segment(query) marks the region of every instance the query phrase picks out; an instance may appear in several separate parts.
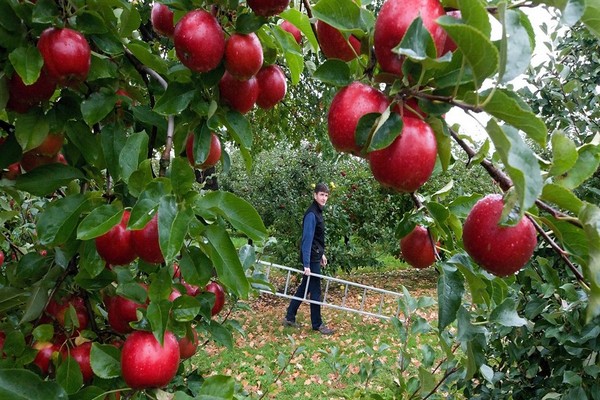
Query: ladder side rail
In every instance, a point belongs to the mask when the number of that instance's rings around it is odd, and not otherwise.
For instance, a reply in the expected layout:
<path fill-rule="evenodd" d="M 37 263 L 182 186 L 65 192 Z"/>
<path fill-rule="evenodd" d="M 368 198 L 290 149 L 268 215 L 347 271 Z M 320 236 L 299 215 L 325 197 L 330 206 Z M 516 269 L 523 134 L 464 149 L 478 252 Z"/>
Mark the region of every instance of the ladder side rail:
<path fill-rule="evenodd" d="M 380 293 L 382 293 L 398 297 L 404 296 L 400 293 L 374 287 L 341 279 L 326 275 L 311 273 L 311 275 L 325 280 L 343 284 L 348 284 L 352 286 L 365 289 L 364 288 Z M 288 271 L 303 274 L 304 272 L 298 269 L 276 264 L 272 263 L 267 263 L 263 261 L 258 261 L 258 263 L 265 264 L 269 264 L 277 268 Z"/>
<path fill-rule="evenodd" d="M 294 299 L 306 302 L 308 303 L 317 304 L 344 311 L 351 312 L 387 320 L 394 318 L 389 316 L 377 314 L 366 311 L 349 308 L 329 303 L 323 303 L 319 301 L 315 301 L 313 300 L 300 298 L 292 295 L 289 295 L 278 292 L 272 292 L 267 290 L 261 289 L 260 292 L 277 296 L 289 299 Z"/>

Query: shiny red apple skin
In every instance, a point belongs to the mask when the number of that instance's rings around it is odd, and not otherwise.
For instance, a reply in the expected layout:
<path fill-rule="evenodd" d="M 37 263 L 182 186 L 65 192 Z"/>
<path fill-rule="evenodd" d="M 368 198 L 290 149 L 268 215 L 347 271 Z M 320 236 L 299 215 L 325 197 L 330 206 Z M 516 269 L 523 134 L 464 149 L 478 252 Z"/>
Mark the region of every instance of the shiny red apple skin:
<path fill-rule="evenodd" d="M 256 76 L 259 89 L 259 91 L 256 103 L 261 109 L 271 109 L 285 97 L 287 90 L 287 83 L 285 75 L 279 66 L 275 64 L 262 67 Z"/>
<path fill-rule="evenodd" d="M 193 336 L 193 340 L 191 340 L 186 336 L 178 340 L 180 351 L 180 356 L 181 360 L 187 359 L 191 357 L 196 353 L 199 341 L 198 340 L 198 334 L 196 330 L 192 328 Z"/>
<path fill-rule="evenodd" d="M 196 163 L 194 159 L 194 153 L 193 149 L 194 143 L 194 137 L 193 133 L 190 133 L 186 141 L 186 156 L 190 164 L 196 168 L 203 169 L 203 170 L 211 167 L 217 164 L 220 159 L 222 150 L 221 145 L 219 138 L 215 133 L 211 133 L 211 141 L 210 146 L 209 153 L 205 161 L 199 164 Z"/>
<path fill-rule="evenodd" d="M 415 228 L 407 235 L 401 239 L 400 244 L 402 258 L 410 265 L 419 269 L 423 269 L 432 265 L 435 261 L 435 254 L 428 230 L 422 226 L 415 226 Z"/>
<path fill-rule="evenodd" d="M 151 220 L 147 223 L 145 227 L 139 230 L 132 230 L 132 240 L 135 251 L 139 258 L 149 263 L 160 263 L 164 262 L 164 257 L 161 251 L 159 243 L 158 218 L 158 214 L 155 214 Z"/>
<path fill-rule="evenodd" d="M 188 12 L 176 25 L 173 35 L 174 43 L 177 57 L 183 64 L 194 72 L 203 73 L 208 72 L 216 68 L 221 62 L 223 58 L 225 49 L 225 40 L 223 31 L 216 18 L 208 12 L 200 9 Z"/>
<path fill-rule="evenodd" d="M 174 33 L 175 28 L 174 23 L 174 16 L 173 12 L 169 8 L 169 7 L 161 3 L 155 2 L 152 7 L 151 14 L 151 21 L 154 31 L 163 36 L 172 37 Z"/>
<path fill-rule="evenodd" d="M 479 200 L 474 206 L 467 217 L 463 226 L 463 241 L 465 249 L 472 259 L 484 269 L 493 274 L 500 277 L 508 276 L 517 272 L 530 260 L 537 244 L 537 236 L 535 228 L 530 220 L 524 216 L 515 226 L 500 226 L 499 222 L 501 218 L 504 202 L 500 194 L 491 194 Z"/>
<path fill-rule="evenodd" d="M 45 68 L 42 68 L 39 78 L 32 85 L 25 85 L 21 77 L 15 71 L 8 83 L 9 98 L 6 107 L 11 110 L 21 113 L 26 113 L 31 107 L 51 98 L 56 89 L 56 80 L 49 76 Z"/>
<path fill-rule="evenodd" d="M 219 83 L 220 98 L 224 103 L 242 114 L 248 113 L 254 106 L 258 97 L 259 91 L 258 83 L 255 76 L 249 79 L 244 81 L 239 80 L 226 71 L 221 79 Z"/>
<path fill-rule="evenodd" d="M 166 386 L 173 378 L 177 372 L 180 360 L 180 351 L 178 341 L 172 332 L 166 331 L 164 337 L 163 347 L 154 336 L 152 332 L 140 331 L 135 331 L 127 337 L 121 351 L 121 367 L 123 379 L 128 386 L 135 389 L 160 388 Z"/>
<path fill-rule="evenodd" d="M 431 33 L 439 57 L 442 53 L 446 39 L 446 32 L 434 21 L 441 16 L 446 14 L 439 0 L 386 0 L 377 16 L 374 33 L 374 49 L 376 57 L 382 70 L 386 72 L 402 76 L 402 59 L 392 51 L 402 40 L 407 30 L 415 18 L 420 16 L 426 29 Z"/>
<path fill-rule="evenodd" d="M 92 381 L 94 374 L 91 366 L 90 357 L 92 342 L 85 342 L 71 349 L 67 352 L 62 354 L 65 358 L 69 354 L 78 364 L 82 374 L 84 382 L 88 383 Z"/>
<path fill-rule="evenodd" d="M 118 333 L 125 334 L 134 330 L 129 324 L 131 322 L 137 321 L 137 308 L 147 308 L 147 302 L 142 304 L 121 296 L 116 296 L 109 299 L 107 303 L 107 316 L 108 322 L 112 329 Z"/>
<path fill-rule="evenodd" d="M 321 50 L 327 59 L 340 59 L 347 62 L 356 58 L 361 52 L 361 42 L 352 34 L 347 41 L 340 31 L 325 22 L 319 20 L 316 24 L 316 32 Z"/>
<path fill-rule="evenodd" d="M 214 316 L 221 312 L 224 306 L 225 298 L 225 293 L 223 287 L 218 283 L 212 280 L 205 288 L 206 291 L 210 292 L 215 294 L 215 301 L 213 306 L 211 310 L 211 315 Z"/>
<path fill-rule="evenodd" d="M 125 265 L 134 261 L 137 256 L 134 248 L 133 239 L 133 231 L 128 230 L 127 226 L 130 216 L 130 211 L 125 209 L 120 223 L 111 228 L 108 232 L 96 238 L 95 241 L 97 251 L 101 258 L 111 265 Z"/>
<path fill-rule="evenodd" d="M 335 95 L 330 107 L 328 114 L 328 132 L 330 140 L 333 146 L 337 151 L 360 155 L 362 148 L 355 143 L 355 131 L 361 117 L 369 113 L 383 113 L 389 105 L 389 101 L 384 94 L 370 86 L 357 81 L 343 88 Z"/>
<path fill-rule="evenodd" d="M 8 171 L 3 174 L 4 177 L 9 180 L 16 180 L 21 174 L 21 166 L 19 162 L 15 162 L 17 163 L 10 164 L 7 168 Z"/>
<path fill-rule="evenodd" d="M 41 33 L 37 46 L 44 60 L 44 67 L 50 76 L 63 86 L 70 86 L 86 80 L 91 64 L 91 49 L 86 39 L 80 32 L 67 28 L 48 28 Z"/>
<path fill-rule="evenodd" d="M 52 356 L 53 353 L 59 351 L 59 345 L 49 342 L 37 342 L 33 344 L 33 348 L 37 349 L 38 351 L 33 362 L 40 370 L 43 376 L 47 376 L 49 372 Z"/>
<path fill-rule="evenodd" d="M 28 172 L 38 167 L 58 162 L 58 155 L 46 156 L 38 154 L 34 151 L 29 151 L 24 153 L 23 154 L 20 163 L 21 167 L 27 172 Z"/>
<path fill-rule="evenodd" d="M 257 15 L 265 17 L 268 17 L 280 14 L 282 12 L 287 8 L 289 4 L 289 0 L 247 0 L 247 4 L 253 11 Z"/>
<path fill-rule="evenodd" d="M 32 150 L 36 153 L 46 156 L 53 156 L 57 154 L 61 149 L 64 142 L 64 135 L 61 133 L 49 133 L 41 144 Z"/>
<path fill-rule="evenodd" d="M 256 75 L 262 66 L 263 62 L 263 51 L 260 41 L 255 33 L 246 34 L 234 33 L 226 41 L 224 57 L 225 61 L 225 67 L 228 72 L 239 80 L 246 80 Z"/>
<path fill-rule="evenodd" d="M 437 154 L 437 143 L 432 128 L 425 122 L 417 118 L 404 117 L 401 135 L 387 148 L 370 152 L 368 157 L 371 170 L 375 179 L 383 185 L 394 189 L 400 192 L 409 193 L 413 192 L 422 186 L 430 177 L 435 165 Z"/>
<path fill-rule="evenodd" d="M 290 33 L 294 38 L 296 42 L 300 45 L 302 40 L 302 34 L 299 28 L 298 28 L 290 22 L 286 20 L 285 20 L 281 23 L 280 27 L 284 30 Z"/>

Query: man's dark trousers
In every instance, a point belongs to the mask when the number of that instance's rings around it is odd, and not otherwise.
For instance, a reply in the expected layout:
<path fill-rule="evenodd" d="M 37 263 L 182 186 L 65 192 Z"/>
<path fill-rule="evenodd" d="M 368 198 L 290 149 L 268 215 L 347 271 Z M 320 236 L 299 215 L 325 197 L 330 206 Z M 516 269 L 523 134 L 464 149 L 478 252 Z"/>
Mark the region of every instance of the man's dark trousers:
<path fill-rule="evenodd" d="M 311 275 L 309 281 L 308 276 L 304 275 L 302 281 L 295 294 L 295 297 L 304 298 L 307 282 L 308 281 L 308 291 L 310 294 L 310 300 L 317 301 L 321 301 L 321 291 L 320 278 Z M 310 308 L 312 329 L 317 330 L 322 325 L 321 310 L 321 305 L 310 303 Z M 296 299 L 292 299 L 287 310 L 286 318 L 288 321 L 295 322 L 298 309 L 302 302 Z M 310 263 L 311 274 L 321 274 L 321 269 L 320 262 Z"/>

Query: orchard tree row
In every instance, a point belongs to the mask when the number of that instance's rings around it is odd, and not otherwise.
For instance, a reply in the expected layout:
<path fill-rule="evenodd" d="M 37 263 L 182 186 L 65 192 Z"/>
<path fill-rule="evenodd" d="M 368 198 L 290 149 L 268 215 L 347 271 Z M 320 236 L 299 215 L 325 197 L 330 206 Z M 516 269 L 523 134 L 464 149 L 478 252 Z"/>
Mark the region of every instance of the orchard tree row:
<path fill-rule="evenodd" d="M 583 144 L 547 125 L 508 84 L 528 69 L 536 39 L 531 22 L 522 9 L 538 3 L 422 0 L 388 0 L 373 5 L 344 0 L 292 3 L 288 0 L 128 2 L 124 0 L 6 1 L 0 2 L 0 104 L 2 108 L 0 156 L 3 197 L 1 321 L 3 343 L 0 376 L 0 393 L 28 398 L 154 398 L 168 392 L 178 399 L 235 396 L 234 379 L 226 376 L 207 376 L 182 360 L 194 355 L 199 343 L 211 339 L 230 347 L 237 324 L 229 318 L 237 299 L 247 299 L 254 287 L 265 283 L 254 266 L 255 251 L 248 245 L 236 250 L 231 238 L 235 233 L 260 244 L 267 239 L 267 230 L 252 204 L 229 192 L 206 190 L 194 170 L 230 167 L 229 148 L 240 152 L 249 171 L 253 168 L 252 145 L 262 134 L 252 126 L 255 110 L 284 108 L 288 86 L 310 78 L 337 91 L 328 109 L 327 132 L 334 150 L 365 159 L 375 180 L 400 196 L 409 195 L 416 207 L 396 222 L 404 259 L 419 268 L 435 264 L 440 274 L 438 292 L 438 324 L 406 324 L 404 335 L 436 329 L 443 358 L 434 361 L 426 349 L 403 359 L 420 358 L 423 366 L 419 377 L 400 376 L 397 387 L 399 397 L 447 397 L 458 391 L 469 397 L 594 396 L 598 391 L 598 320 L 600 312 L 600 208 L 576 196 L 575 190 L 591 177 L 600 163 L 598 137 L 591 134 Z M 482 164 L 501 191 L 462 196 L 446 204 L 422 189 L 437 165 L 444 171 L 451 167 L 453 146 L 458 146 L 474 164 Z M 540 2 L 561 14 L 561 25 L 582 24 L 596 36 L 600 35 L 600 10 L 594 1 L 560 2 Z M 480 148 L 443 118 L 454 107 L 486 115 L 488 140 Z M 407 322 L 417 308 L 411 303 L 405 309 Z M 221 312 L 227 295 L 228 313 Z M 572 330 L 560 330 L 566 320 Z"/>

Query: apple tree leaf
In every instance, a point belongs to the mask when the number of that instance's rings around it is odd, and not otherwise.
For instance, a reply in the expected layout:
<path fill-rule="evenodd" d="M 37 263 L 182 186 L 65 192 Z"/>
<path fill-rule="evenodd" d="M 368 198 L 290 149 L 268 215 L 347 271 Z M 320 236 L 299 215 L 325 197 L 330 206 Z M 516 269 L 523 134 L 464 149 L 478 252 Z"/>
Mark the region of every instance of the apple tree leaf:
<path fill-rule="evenodd" d="M 500 305 L 493 309 L 490 315 L 490 321 L 496 323 L 506 327 L 517 327 L 524 326 L 527 322 L 527 320 L 519 316 L 516 310 L 517 304 L 512 298 L 507 298 L 509 299 L 504 300 Z"/>
<path fill-rule="evenodd" d="M 177 298 L 173 303 L 172 314 L 175 320 L 179 322 L 188 322 L 193 321 L 200 311 L 201 307 L 200 302 L 194 297 L 189 296 L 185 295 Z"/>
<path fill-rule="evenodd" d="M 115 345 L 103 344 L 95 342 L 92 345 L 90 355 L 90 362 L 94 374 L 103 379 L 109 379 L 121 377 L 120 352 L 119 350 Z"/>
<path fill-rule="evenodd" d="M 57 369 L 56 374 L 56 380 L 64 389 L 68 394 L 72 394 L 76 393 L 83 383 L 83 377 L 78 363 L 72 356 L 68 355 L 60 364 Z"/>
<path fill-rule="evenodd" d="M 27 113 L 20 116 L 15 123 L 15 134 L 17 141 L 23 150 L 23 152 L 30 150 L 40 145 L 48 135 L 50 128 L 49 120 L 40 108 L 34 108 Z"/>
<path fill-rule="evenodd" d="M 370 27 L 372 27 L 373 21 L 365 21 L 364 16 L 358 4 L 351 0 L 319 0 L 312 8 L 314 18 L 322 21 L 343 32 L 356 35 L 357 37 L 361 38 Z"/>
<path fill-rule="evenodd" d="M 25 85 L 32 85 L 38 80 L 43 63 L 43 59 L 37 47 L 33 46 L 29 46 L 27 47 L 20 47 L 12 51 L 9 55 L 9 60 L 21 78 Z"/>
<path fill-rule="evenodd" d="M 133 40 L 126 45 L 126 46 L 142 64 L 147 66 L 151 68 L 157 72 L 161 74 L 166 74 L 168 70 L 167 64 L 165 60 L 161 59 L 159 56 L 154 54 L 147 43 L 137 40 Z"/>
<path fill-rule="evenodd" d="M 335 86 L 340 87 L 348 85 L 353 82 L 349 66 L 346 62 L 338 59 L 330 59 L 319 65 L 313 76 L 316 79 L 324 83 Z"/>
<path fill-rule="evenodd" d="M 60 163 L 53 163 L 37 167 L 25 174 L 21 175 L 17 178 L 15 187 L 20 190 L 39 196 L 45 196 L 51 194 L 59 188 L 66 185 L 74 179 L 85 180 L 85 177 L 79 169 Z"/>
<path fill-rule="evenodd" d="M 153 333 L 158 342 L 162 345 L 164 341 L 164 336 L 167 326 L 172 305 L 172 304 L 169 300 L 163 299 L 164 300 L 151 301 L 147 308 L 146 316 L 150 324 Z"/>
<path fill-rule="evenodd" d="M 179 262 L 179 267 L 183 278 L 190 284 L 204 287 L 209 281 L 213 273 L 212 264 L 211 260 L 197 247 L 191 246 L 182 250 L 182 256 Z"/>
<path fill-rule="evenodd" d="M 76 24 L 76 29 L 80 32 L 87 35 L 92 34 L 100 34 L 107 33 L 108 31 L 106 24 L 102 17 L 98 12 L 90 10 L 85 10 L 77 15 Z"/>
<path fill-rule="evenodd" d="M 172 189 L 170 180 L 163 178 L 157 178 L 148 183 L 145 189 L 138 198 L 138 200 L 132 209 L 128 224 L 128 228 L 134 230 L 141 229 L 152 219 L 154 212 L 158 207 L 163 197 L 165 197 L 171 193 Z"/>
<path fill-rule="evenodd" d="M 88 240 L 93 239 L 106 233 L 121 221 L 123 214 L 123 209 L 114 204 L 105 204 L 92 210 L 80 223 L 77 230 L 77 239 L 82 240 Z"/>
<path fill-rule="evenodd" d="M 229 349 L 233 349 L 233 343 L 234 345 L 232 332 L 228 329 L 214 320 L 210 320 L 209 324 L 206 328 L 214 340 Z"/>
<path fill-rule="evenodd" d="M 271 31 L 277 42 L 283 51 L 283 54 L 290 72 L 292 84 L 296 85 L 300 82 L 300 77 L 304 69 L 304 58 L 299 46 L 295 40 L 296 39 L 291 38 L 289 34 L 281 29 L 272 29 Z"/>
<path fill-rule="evenodd" d="M 562 175 L 571 169 L 577 161 L 578 157 L 578 152 L 575 144 L 568 136 L 561 132 L 556 132 L 552 134 L 551 142 L 552 146 L 552 165 L 548 173 L 552 176 Z"/>
<path fill-rule="evenodd" d="M 219 215 L 226 219 L 234 228 L 242 232 L 255 241 L 260 241 L 266 239 L 267 231 L 260 216 L 254 207 L 245 200 L 232 193 L 221 191 L 206 192 L 203 196 L 198 198 L 194 205 L 195 211 L 201 215 L 207 215 L 203 213 L 209 212 L 213 215 Z M 206 217 L 210 218 L 210 214 Z"/>
<path fill-rule="evenodd" d="M 59 199 L 48 204 L 38 218 L 36 226 L 40 242 L 44 246 L 51 246 L 60 245 L 66 242 L 74 233 L 78 224 L 80 216 L 89 206 L 89 201 L 84 195 L 78 194 Z"/>
<path fill-rule="evenodd" d="M 205 251 L 212 261 L 217 273 L 219 280 L 226 286 L 235 292 L 236 295 L 241 298 L 246 298 L 249 292 L 250 286 L 232 241 L 224 227 L 217 224 L 212 224 L 205 229 L 204 234 L 208 241 L 208 246 L 205 246 Z"/>
<path fill-rule="evenodd" d="M 372 137 L 367 151 L 369 152 L 383 149 L 389 146 L 401 135 L 403 127 L 403 122 L 400 114 L 393 112 L 389 112 L 389 108 L 381 115 L 374 133 Z"/>
<path fill-rule="evenodd" d="M 517 130 L 510 126 L 504 126 L 502 129 L 492 118 L 487 125 L 487 131 L 494 144 L 496 150 L 504 164 L 507 172 L 512 181 L 518 197 L 519 205 L 521 214 L 533 205 L 542 191 L 543 181 L 540 168 L 535 154 L 531 148 L 527 145 L 519 134 Z"/>
<path fill-rule="evenodd" d="M 114 124 L 109 124 L 102 128 L 100 136 L 100 142 L 107 169 L 112 177 L 117 181 L 121 176 L 121 172 L 119 164 L 120 154 L 122 149 L 125 145 L 127 138 Z"/>
<path fill-rule="evenodd" d="M 422 18 L 419 16 L 412 21 L 401 41 L 399 45 L 393 48 L 392 52 L 400 55 L 404 55 L 414 61 L 422 61 L 435 60 L 437 57 L 437 51 L 431 34 L 424 26 Z"/>
<path fill-rule="evenodd" d="M 193 170 L 187 158 L 177 157 L 171 160 L 171 174 L 170 176 L 174 194 L 181 197 L 185 196 L 193 187 L 196 178 Z"/>
<path fill-rule="evenodd" d="M 508 82 L 527 71 L 535 46 L 535 34 L 527 16 L 521 10 L 506 10 L 505 7 L 500 7 L 500 20 L 504 27 L 505 34 L 502 37 L 500 44 L 501 49 L 500 54 L 501 82 Z"/>
<path fill-rule="evenodd" d="M 173 115 L 177 115 L 187 108 L 195 95 L 196 91 L 189 83 L 182 83 L 172 82 L 156 103 L 154 110 L 157 113 L 164 116 Z"/>
<path fill-rule="evenodd" d="M 468 25 L 473 27 L 487 37 L 490 37 L 492 29 L 487 10 L 484 4 L 477 0 L 461 0 L 460 3 L 461 20 Z"/>
<path fill-rule="evenodd" d="M 158 219 L 159 241 L 161 250 L 167 263 L 169 263 L 178 255 L 183 245 L 184 240 L 189 228 L 190 223 L 194 217 L 192 209 L 184 205 L 179 209 L 174 195 L 169 195 L 162 198 L 159 203 L 158 214 Z"/>
<path fill-rule="evenodd" d="M 555 182 L 569 189 L 574 189 L 578 187 L 593 175 L 600 165 L 600 145 L 590 144 L 585 144 L 578 149 L 578 156 L 574 166 L 560 176 L 555 177 Z"/>
<path fill-rule="evenodd" d="M 596 35 L 596 37 L 600 38 L 600 4 L 592 0 L 587 0 L 583 16 L 582 16 L 581 20 L 592 33 Z"/>
<path fill-rule="evenodd" d="M 118 97 L 114 93 L 94 92 L 85 100 L 81 104 L 81 112 L 85 121 L 90 127 L 99 122 L 109 114 L 113 110 Z"/>
<path fill-rule="evenodd" d="M 68 139 L 69 143 L 75 146 L 83 157 L 90 165 L 100 169 L 106 169 L 102 152 L 102 148 L 100 144 L 101 135 L 93 135 L 89 127 L 81 121 L 68 121 L 65 127 L 65 132 Z"/>
<path fill-rule="evenodd" d="M 311 25 L 310 20 L 307 15 L 294 8 L 289 8 L 279 14 L 280 17 L 288 21 L 298 28 L 302 33 L 302 34 L 308 41 L 313 49 L 315 50 L 319 48 L 318 42 Z"/>
<path fill-rule="evenodd" d="M 141 17 L 138 8 L 134 6 L 134 3 L 123 3 L 122 11 L 119 17 L 119 35 L 123 38 L 127 37 L 131 37 L 133 31 L 135 31 L 140 27 L 141 23 Z"/>
<path fill-rule="evenodd" d="M 442 272 L 438 280 L 438 302 L 439 306 L 438 315 L 438 319 L 439 329 L 443 329 L 452 323 L 456 319 L 458 311 L 462 302 L 462 298 L 464 291 L 464 277 L 456 267 L 448 263 L 442 263 Z"/>
<path fill-rule="evenodd" d="M 193 144 L 193 159 L 196 164 L 201 164 L 206 161 L 210 153 L 211 144 L 212 138 L 212 134 L 209 128 L 208 124 L 202 124 L 200 130 L 196 129 L 193 134 L 194 135 Z"/>
<path fill-rule="evenodd" d="M 222 399 L 224 400 L 234 398 L 235 381 L 233 377 L 221 375 L 213 375 L 205 379 L 199 391 L 200 398 L 208 398 L 217 400 Z"/>
<path fill-rule="evenodd" d="M 581 209 L 579 214 L 579 218 L 583 225 L 583 229 L 589 246 L 589 252 L 587 266 L 584 266 L 584 273 L 586 277 L 590 282 L 591 293 L 590 294 L 588 308 L 586 316 L 589 322 L 595 317 L 600 314 L 600 208 L 596 205 L 586 202 Z"/>
<path fill-rule="evenodd" d="M 121 168 L 121 176 L 125 182 L 128 182 L 130 175 L 138 169 L 140 163 L 146 159 L 149 139 L 147 134 L 144 131 L 140 132 L 134 133 L 128 137 L 119 155 L 119 165 Z"/>
<path fill-rule="evenodd" d="M 234 110 L 229 110 L 221 121 L 226 128 L 228 132 L 236 142 L 246 149 L 251 149 L 253 137 L 251 125 L 244 115 Z"/>
<path fill-rule="evenodd" d="M 555 204 L 561 208 L 572 212 L 576 214 L 578 213 L 583 205 L 583 203 L 574 193 L 563 186 L 553 183 L 548 183 L 544 185 L 541 196 L 542 200 Z"/>
<path fill-rule="evenodd" d="M 46 399 L 68 400 L 68 396 L 64 389 L 55 381 L 49 380 L 43 380 L 35 373 L 31 371 L 23 369 L 0 369 L 0 398 L 15 400 Z M 27 382 L 27 384 L 22 383 Z"/>

